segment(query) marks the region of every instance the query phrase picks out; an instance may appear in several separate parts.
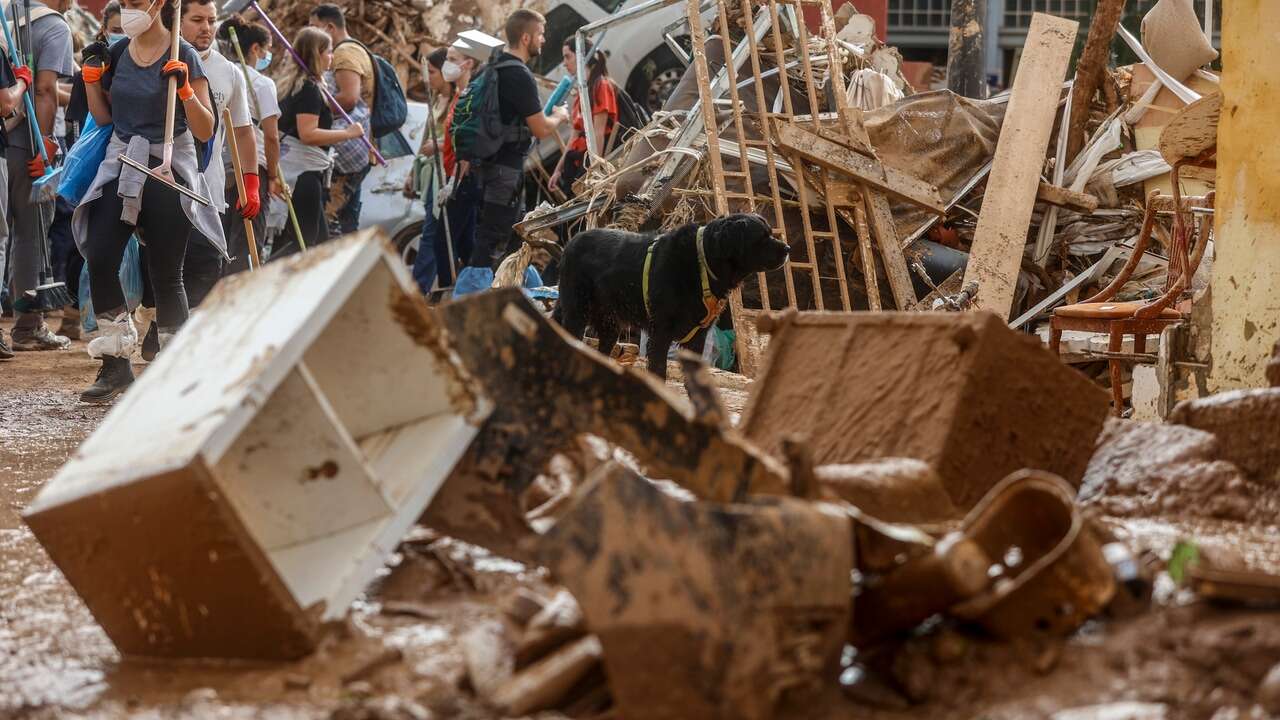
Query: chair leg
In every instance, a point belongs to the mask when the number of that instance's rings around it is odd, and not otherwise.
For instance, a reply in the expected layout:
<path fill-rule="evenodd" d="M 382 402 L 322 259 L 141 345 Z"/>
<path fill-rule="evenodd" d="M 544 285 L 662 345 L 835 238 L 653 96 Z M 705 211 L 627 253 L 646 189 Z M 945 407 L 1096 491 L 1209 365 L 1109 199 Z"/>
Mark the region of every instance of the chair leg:
<path fill-rule="evenodd" d="M 1121 361 L 1113 358 L 1108 361 L 1112 391 L 1113 413 L 1117 418 L 1122 415 L 1124 404 L 1121 367 Z M 1123 334 L 1117 327 L 1113 327 L 1110 332 L 1108 350 L 1113 353 L 1117 353 L 1122 350 Z"/>
<path fill-rule="evenodd" d="M 1051 329 L 1049 343 L 1049 348 L 1054 355 L 1056 356 L 1060 355 L 1060 342 L 1063 330 L 1055 326 L 1051 325 Z"/>

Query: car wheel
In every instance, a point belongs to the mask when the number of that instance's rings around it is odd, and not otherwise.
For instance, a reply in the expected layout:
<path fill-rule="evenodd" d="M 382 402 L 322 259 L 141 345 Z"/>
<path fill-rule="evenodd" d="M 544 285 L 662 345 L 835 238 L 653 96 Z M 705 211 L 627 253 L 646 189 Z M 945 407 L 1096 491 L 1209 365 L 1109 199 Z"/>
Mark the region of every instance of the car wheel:
<path fill-rule="evenodd" d="M 424 227 L 424 222 L 418 221 L 400 231 L 393 240 L 393 244 L 403 263 L 412 271 Z"/>
<path fill-rule="evenodd" d="M 627 84 L 627 92 L 639 104 L 643 105 L 651 113 L 661 109 L 678 84 L 685 71 L 685 67 L 670 49 L 664 45 L 657 49 L 637 65 Z"/>

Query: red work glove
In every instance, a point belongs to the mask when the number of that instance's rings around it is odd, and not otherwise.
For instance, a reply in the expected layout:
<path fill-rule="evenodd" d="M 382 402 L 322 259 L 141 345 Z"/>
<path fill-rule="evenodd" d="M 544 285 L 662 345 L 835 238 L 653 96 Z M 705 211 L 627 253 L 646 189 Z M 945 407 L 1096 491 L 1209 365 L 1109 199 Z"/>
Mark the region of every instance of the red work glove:
<path fill-rule="evenodd" d="M 46 172 L 46 165 L 42 156 L 38 154 L 28 162 L 28 173 L 31 178 L 41 178 Z M 56 142 L 49 137 L 44 137 L 45 148 L 51 163 L 56 156 L 58 148 Z"/>
<path fill-rule="evenodd" d="M 33 74 L 28 66 L 19 66 L 13 69 L 13 73 L 16 79 L 24 82 L 28 88 L 34 87 Z"/>
<path fill-rule="evenodd" d="M 190 101 L 195 95 L 194 89 L 191 86 L 189 80 L 189 68 L 187 64 L 179 60 L 170 60 L 162 67 L 162 77 L 167 79 L 173 77 L 177 79 L 178 88 L 177 97 L 184 102 Z"/>
<path fill-rule="evenodd" d="M 238 208 L 241 212 L 243 218 L 249 220 L 255 219 L 259 214 L 261 210 L 260 185 L 259 175 L 255 173 L 247 173 L 244 175 L 245 193 L 247 197 L 247 202 L 238 203 Z"/>

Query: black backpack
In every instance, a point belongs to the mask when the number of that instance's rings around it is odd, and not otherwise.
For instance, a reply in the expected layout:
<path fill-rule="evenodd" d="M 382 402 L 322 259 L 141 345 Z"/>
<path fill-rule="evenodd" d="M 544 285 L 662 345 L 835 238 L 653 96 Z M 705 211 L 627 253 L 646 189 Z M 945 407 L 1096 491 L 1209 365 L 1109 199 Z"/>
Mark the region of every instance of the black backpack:
<path fill-rule="evenodd" d="M 615 129 L 609 141 L 610 149 L 620 146 L 634 133 L 647 126 L 651 118 L 647 110 L 636 102 L 624 89 L 610 78 L 609 82 L 613 85 L 617 102 L 619 114 Z"/>
<path fill-rule="evenodd" d="M 454 147 L 458 158 L 467 161 L 483 161 L 493 157 L 505 144 L 521 142 L 532 143 L 532 135 L 522 118 L 514 125 L 507 125 L 502 122 L 499 106 L 500 84 L 498 70 L 510 67 L 526 67 L 523 62 L 515 58 L 502 59 L 491 60 L 471 82 L 459 98 L 455 108 L 451 127 Z"/>
<path fill-rule="evenodd" d="M 338 46 L 350 41 L 360 46 L 370 57 L 375 76 L 373 105 L 370 109 L 370 128 L 374 138 L 380 138 L 401 128 L 407 120 L 407 100 L 402 86 L 393 66 L 383 57 L 373 52 L 365 45 L 357 40 L 349 38 Z"/>

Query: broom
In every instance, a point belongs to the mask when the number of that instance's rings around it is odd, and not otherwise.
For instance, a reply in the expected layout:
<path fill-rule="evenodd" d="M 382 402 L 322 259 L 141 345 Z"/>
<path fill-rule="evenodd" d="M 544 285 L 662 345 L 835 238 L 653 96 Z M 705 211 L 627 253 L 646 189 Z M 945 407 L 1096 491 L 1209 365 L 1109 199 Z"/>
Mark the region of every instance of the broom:
<path fill-rule="evenodd" d="M 33 185 L 31 202 L 38 204 L 35 209 L 40 227 L 38 242 L 41 256 L 41 269 L 35 289 L 29 290 L 14 300 L 15 313 L 41 313 L 61 309 L 75 303 L 64 282 L 55 282 L 49 262 L 48 240 L 41 203 L 54 201 L 57 184 L 47 182 L 54 176 L 43 140 L 33 102 L 34 88 L 28 88 L 24 98 L 33 145 L 39 148 L 39 152 L 45 163 L 45 175 L 40 179 L 46 181 L 44 187 L 50 194 L 46 198 L 40 185 Z M 0 23 L 14 63 L 20 66 L 21 60 L 7 13 L 3 13 L 4 17 Z M 29 8 L 25 3 L 28 31 L 30 27 Z"/>

